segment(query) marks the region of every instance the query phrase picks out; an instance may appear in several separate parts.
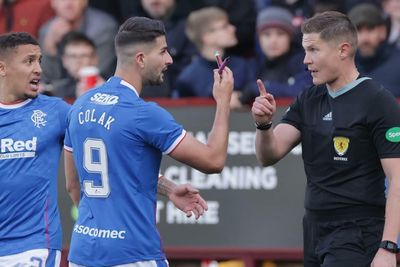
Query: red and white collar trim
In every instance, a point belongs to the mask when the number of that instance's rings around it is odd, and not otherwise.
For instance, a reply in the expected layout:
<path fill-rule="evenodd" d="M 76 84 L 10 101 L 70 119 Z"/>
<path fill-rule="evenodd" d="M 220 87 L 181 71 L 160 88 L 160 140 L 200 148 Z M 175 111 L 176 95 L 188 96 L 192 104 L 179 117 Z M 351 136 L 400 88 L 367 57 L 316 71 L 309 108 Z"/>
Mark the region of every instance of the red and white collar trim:
<path fill-rule="evenodd" d="M 5 104 L 0 102 L 0 108 L 5 109 L 16 109 L 26 105 L 27 104 L 33 100 L 31 99 L 27 99 L 23 101 L 16 104 Z"/>

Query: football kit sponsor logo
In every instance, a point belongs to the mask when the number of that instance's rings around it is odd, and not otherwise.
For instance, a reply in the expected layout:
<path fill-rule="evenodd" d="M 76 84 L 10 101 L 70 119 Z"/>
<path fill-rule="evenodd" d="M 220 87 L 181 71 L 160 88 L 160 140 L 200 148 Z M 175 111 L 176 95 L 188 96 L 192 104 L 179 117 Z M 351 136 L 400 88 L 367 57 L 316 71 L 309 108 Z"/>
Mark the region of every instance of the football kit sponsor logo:
<path fill-rule="evenodd" d="M 103 105 L 114 105 L 118 103 L 119 98 L 118 96 L 102 93 L 95 93 L 90 99 L 92 103 Z"/>
<path fill-rule="evenodd" d="M 350 143 L 350 139 L 346 137 L 338 136 L 336 137 L 334 137 L 333 140 L 334 148 L 339 157 L 334 157 L 334 160 L 339 161 L 348 161 L 348 158 L 346 157 L 342 157 L 347 153 Z"/>
<path fill-rule="evenodd" d="M 78 234 L 87 235 L 87 236 L 103 238 L 108 239 L 125 239 L 126 230 L 121 230 L 120 231 L 111 229 L 104 229 L 94 228 L 82 225 L 76 224 L 75 224 L 73 232 L 74 232 Z"/>
<path fill-rule="evenodd" d="M 37 141 L 37 137 L 33 137 L 32 139 L 24 141 L 22 140 L 15 140 L 11 138 L 8 138 L 0 139 L 0 160 L 8 159 L 23 158 L 28 158 L 35 157 L 36 153 Z"/>
<path fill-rule="evenodd" d="M 391 142 L 400 142 L 400 127 L 393 127 L 389 129 L 388 129 L 385 135 L 386 139 Z"/>

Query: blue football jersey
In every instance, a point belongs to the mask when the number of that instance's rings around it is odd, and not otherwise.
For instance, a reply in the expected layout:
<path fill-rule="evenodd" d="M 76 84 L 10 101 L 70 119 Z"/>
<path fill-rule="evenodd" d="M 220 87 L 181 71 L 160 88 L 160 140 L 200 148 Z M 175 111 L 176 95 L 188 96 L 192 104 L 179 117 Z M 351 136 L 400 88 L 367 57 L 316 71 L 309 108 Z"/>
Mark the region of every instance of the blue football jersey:
<path fill-rule="evenodd" d="M 72 151 L 81 186 L 81 198 L 79 206 L 79 215 L 73 230 L 70 248 L 69 260 L 77 264 L 95 266 L 105 266 L 129 263 L 140 261 L 165 259 L 156 225 L 156 200 L 158 176 L 162 154 L 169 154 L 185 136 L 185 131 L 166 110 L 151 102 L 146 102 L 139 97 L 133 86 L 117 77 L 112 77 L 103 86 L 89 91 L 78 99 L 73 106 L 68 116 L 68 124 L 65 140 L 65 149 Z"/>
<path fill-rule="evenodd" d="M 66 117 L 70 106 L 59 98 L 40 95 L 36 98 L 26 100 L 21 103 L 13 105 L 0 105 L 0 256 L 14 254 L 33 249 L 44 248 L 60 250 L 62 246 L 61 239 L 62 235 L 60 219 L 57 204 L 57 181 L 59 161 L 66 127 Z"/>

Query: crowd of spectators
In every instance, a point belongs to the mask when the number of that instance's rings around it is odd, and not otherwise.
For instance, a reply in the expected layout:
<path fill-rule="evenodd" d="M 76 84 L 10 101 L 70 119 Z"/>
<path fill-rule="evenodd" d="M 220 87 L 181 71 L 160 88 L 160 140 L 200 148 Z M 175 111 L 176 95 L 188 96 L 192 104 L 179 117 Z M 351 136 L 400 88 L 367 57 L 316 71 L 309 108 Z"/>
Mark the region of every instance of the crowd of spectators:
<path fill-rule="evenodd" d="M 228 65 L 233 70 L 235 81 L 235 90 L 231 104 L 231 108 L 242 108 L 251 104 L 258 91 L 255 81 L 259 79 L 263 80 L 267 89 L 276 97 L 294 97 L 312 84 L 312 79 L 303 62 L 300 28 L 302 21 L 316 13 L 328 10 L 336 10 L 348 14 L 358 30 L 358 50 L 356 56 L 357 67 L 362 75 L 372 77 L 382 84 L 396 96 L 400 98 L 400 75 L 397 75 L 397 67 L 400 63 L 400 0 L 338 0 L 334 1 L 320 0 L 255 0 L 251 1 L 229 0 L 143 0 L 137 1 L 123 0 L 0 0 L 0 32 L 25 31 L 38 38 L 42 48 L 43 56 L 42 65 L 43 69 L 42 82 L 45 93 L 63 97 L 78 97 L 84 90 L 79 72 L 81 68 L 92 66 L 99 70 L 98 83 L 110 78 L 115 67 L 114 35 L 123 21 L 132 16 L 144 16 L 163 21 L 166 28 L 169 51 L 174 61 L 165 74 L 165 83 L 161 86 L 146 86 L 142 93 L 142 97 L 168 97 L 172 98 L 195 97 L 211 97 L 212 81 L 212 69 L 216 68 L 215 51 L 230 59 Z"/>

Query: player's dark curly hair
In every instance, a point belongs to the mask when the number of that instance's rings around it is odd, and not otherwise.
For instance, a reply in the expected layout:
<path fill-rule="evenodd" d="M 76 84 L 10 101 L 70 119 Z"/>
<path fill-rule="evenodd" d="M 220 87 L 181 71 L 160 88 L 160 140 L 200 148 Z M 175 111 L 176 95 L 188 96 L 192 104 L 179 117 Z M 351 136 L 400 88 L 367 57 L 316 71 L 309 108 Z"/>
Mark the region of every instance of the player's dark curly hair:
<path fill-rule="evenodd" d="M 151 19 L 144 17 L 131 17 L 124 22 L 120 27 L 118 32 L 115 38 L 115 46 L 117 50 L 121 47 L 134 44 L 140 43 L 144 43 L 153 42 L 157 37 L 166 35 L 164 24 L 160 21 Z"/>
<path fill-rule="evenodd" d="M 35 38 L 29 34 L 25 32 L 12 32 L 14 33 L 9 33 L 0 35 L 0 56 L 2 57 L 12 49 L 14 49 L 19 46 L 22 45 L 30 45 L 28 44 L 40 46 L 39 45 L 39 44 Z"/>

